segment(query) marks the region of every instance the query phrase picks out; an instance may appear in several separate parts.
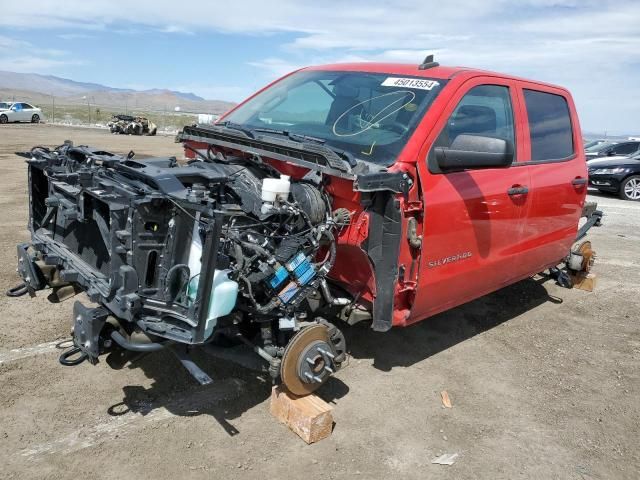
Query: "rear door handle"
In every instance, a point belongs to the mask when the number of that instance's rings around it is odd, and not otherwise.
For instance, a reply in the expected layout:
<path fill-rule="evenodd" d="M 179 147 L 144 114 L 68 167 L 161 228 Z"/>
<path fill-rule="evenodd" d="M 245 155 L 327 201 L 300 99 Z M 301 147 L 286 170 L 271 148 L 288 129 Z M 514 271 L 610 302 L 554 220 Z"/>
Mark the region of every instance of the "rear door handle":
<path fill-rule="evenodd" d="M 507 190 L 508 195 L 512 196 L 517 195 L 523 195 L 528 193 L 528 187 L 524 186 L 513 186 Z"/>
<path fill-rule="evenodd" d="M 576 177 L 578 178 L 574 178 L 571 183 L 575 186 L 579 186 L 587 184 L 587 180 L 586 178 Z"/>

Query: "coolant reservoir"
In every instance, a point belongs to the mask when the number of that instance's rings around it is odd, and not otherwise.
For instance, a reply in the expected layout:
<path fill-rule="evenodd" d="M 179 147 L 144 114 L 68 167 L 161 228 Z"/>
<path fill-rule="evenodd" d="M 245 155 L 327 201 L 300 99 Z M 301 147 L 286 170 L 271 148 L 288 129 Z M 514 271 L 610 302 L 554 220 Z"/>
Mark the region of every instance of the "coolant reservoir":
<path fill-rule="evenodd" d="M 210 336 L 216 324 L 216 318 L 230 314 L 236 303 L 238 292 L 238 283 L 228 278 L 228 275 L 231 270 L 220 270 L 216 269 L 214 273 L 214 278 L 212 284 L 211 300 L 209 305 L 207 318 L 205 328 L 205 338 Z M 195 276 L 190 280 L 188 288 L 188 297 L 192 303 L 195 299 L 197 294 L 199 282 L 199 276 Z"/>
<path fill-rule="evenodd" d="M 262 182 L 262 192 L 261 197 L 264 202 L 274 203 L 277 201 L 286 201 L 289 195 L 290 189 L 290 177 L 286 175 L 281 175 L 280 178 L 265 178 Z"/>

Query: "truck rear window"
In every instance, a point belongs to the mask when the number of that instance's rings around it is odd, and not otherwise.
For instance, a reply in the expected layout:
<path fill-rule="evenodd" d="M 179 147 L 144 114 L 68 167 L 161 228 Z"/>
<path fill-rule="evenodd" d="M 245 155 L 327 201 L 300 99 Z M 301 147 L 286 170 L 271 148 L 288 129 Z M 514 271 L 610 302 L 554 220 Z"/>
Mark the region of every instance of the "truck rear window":
<path fill-rule="evenodd" d="M 574 152 L 572 128 L 569 109 L 566 99 L 562 96 L 528 89 L 524 89 L 524 94 L 527 111 L 531 141 L 531 160 L 535 161 L 556 160 L 563 159 L 571 156 Z"/>

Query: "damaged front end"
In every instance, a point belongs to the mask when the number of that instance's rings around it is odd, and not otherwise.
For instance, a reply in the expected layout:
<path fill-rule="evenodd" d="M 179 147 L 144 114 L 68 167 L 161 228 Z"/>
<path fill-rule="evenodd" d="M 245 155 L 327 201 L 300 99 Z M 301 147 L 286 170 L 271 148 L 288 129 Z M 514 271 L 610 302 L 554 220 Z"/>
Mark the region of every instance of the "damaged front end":
<path fill-rule="evenodd" d="M 121 358 L 125 352 L 146 353 L 169 347 L 201 384 L 212 380 L 189 359 L 189 348 L 230 341 L 247 344 L 268 363 L 268 369 L 274 380 L 281 378 L 293 393 L 305 395 L 324 383 L 345 361 L 345 339 L 337 327 L 323 319 L 352 304 L 352 298 L 326 280 L 336 258 L 336 237 L 351 215 L 344 209 L 333 209 L 331 199 L 322 184 L 306 178 L 291 180 L 264 162 L 228 157 L 216 162 L 192 161 L 181 167 L 174 157 L 137 160 L 132 152 L 126 157 L 69 142 L 55 149 L 37 147 L 22 156 L 28 158 L 31 242 L 18 245 L 19 272 L 25 283 L 14 295 L 51 288 L 50 300 L 59 301 L 83 291 L 95 305 L 88 307 L 77 301 L 74 307 L 73 349 L 62 355 L 61 362 L 70 366 L 86 360 L 96 364 L 100 355 L 108 353 Z"/>

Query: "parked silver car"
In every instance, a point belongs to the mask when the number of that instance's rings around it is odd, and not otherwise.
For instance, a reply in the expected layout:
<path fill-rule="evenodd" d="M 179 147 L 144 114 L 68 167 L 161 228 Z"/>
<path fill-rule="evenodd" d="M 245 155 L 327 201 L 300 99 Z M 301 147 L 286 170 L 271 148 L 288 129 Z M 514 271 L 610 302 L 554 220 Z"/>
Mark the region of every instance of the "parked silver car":
<path fill-rule="evenodd" d="M 4 109 L 0 109 L 0 124 L 3 124 L 11 122 L 24 122 L 39 123 L 42 117 L 42 112 L 40 108 L 24 102 L 15 102 Z"/>

